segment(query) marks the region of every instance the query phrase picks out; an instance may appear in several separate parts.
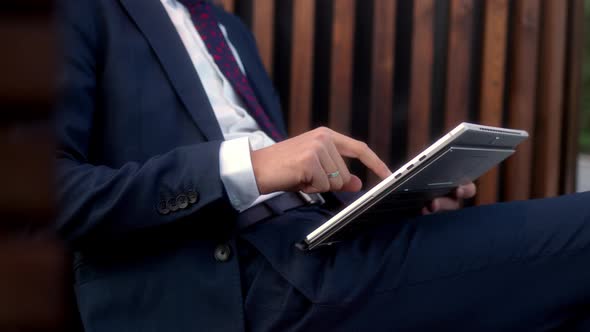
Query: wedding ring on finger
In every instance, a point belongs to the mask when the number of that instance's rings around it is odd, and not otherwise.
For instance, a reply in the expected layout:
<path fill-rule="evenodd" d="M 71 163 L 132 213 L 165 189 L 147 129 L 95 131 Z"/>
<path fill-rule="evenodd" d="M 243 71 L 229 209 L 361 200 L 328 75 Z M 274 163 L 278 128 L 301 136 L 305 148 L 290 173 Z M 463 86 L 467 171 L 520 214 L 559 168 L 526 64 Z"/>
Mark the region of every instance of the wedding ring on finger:
<path fill-rule="evenodd" d="M 327 175 L 328 179 L 332 179 L 337 177 L 340 176 L 340 172 L 338 171 L 336 171 L 332 173 L 327 173 Z"/>

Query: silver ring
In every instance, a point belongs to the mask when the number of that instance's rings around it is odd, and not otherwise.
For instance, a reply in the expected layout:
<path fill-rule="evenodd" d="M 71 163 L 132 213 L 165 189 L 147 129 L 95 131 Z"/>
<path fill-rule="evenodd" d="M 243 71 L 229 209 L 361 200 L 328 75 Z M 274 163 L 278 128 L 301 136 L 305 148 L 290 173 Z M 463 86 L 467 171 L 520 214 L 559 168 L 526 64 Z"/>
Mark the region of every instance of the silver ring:
<path fill-rule="evenodd" d="M 338 177 L 340 174 L 340 172 L 338 171 L 336 171 L 332 173 L 328 173 L 327 176 L 330 179 Z"/>

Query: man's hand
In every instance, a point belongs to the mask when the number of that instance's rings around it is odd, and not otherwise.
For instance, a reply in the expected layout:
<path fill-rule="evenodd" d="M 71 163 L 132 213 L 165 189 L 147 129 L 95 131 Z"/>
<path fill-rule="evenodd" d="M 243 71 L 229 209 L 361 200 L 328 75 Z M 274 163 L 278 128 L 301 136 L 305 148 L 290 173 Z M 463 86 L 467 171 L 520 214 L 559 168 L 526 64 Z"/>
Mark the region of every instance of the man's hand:
<path fill-rule="evenodd" d="M 462 208 L 462 200 L 471 198 L 475 196 L 477 191 L 476 187 L 474 183 L 468 183 L 470 184 L 463 185 L 457 188 L 454 193 L 451 197 L 443 197 L 435 199 L 427 206 L 423 208 L 422 213 L 426 215 L 439 212 L 456 210 Z"/>
<path fill-rule="evenodd" d="M 389 176 L 391 172 L 386 165 L 365 143 L 358 141 L 329 129 L 322 127 L 263 149 L 252 152 L 252 164 L 260 194 L 265 194 L 277 191 L 302 191 L 308 193 L 318 193 L 332 191 L 359 191 L 362 186 L 361 180 L 356 176 L 351 174 L 342 157 L 348 157 L 358 159 L 378 176 L 383 179 Z M 328 176 L 332 174 L 338 176 Z"/>
<path fill-rule="evenodd" d="M 263 149 L 252 152 L 252 164 L 260 194 L 266 194 L 278 191 L 302 191 L 308 193 L 318 193 L 332 191 L 359 191 L 362 186 L 361 180 L 356 176 L 351 174 L 342 157 L 355 158 L 359 160 L 383 180 L 392 173 L 383 161 L 364 143 L 341 134 L 327 128 L 322 127 Z M 429 206 L 425 207 L 422 212 L 426 214 L 459 209 L 462 204 L 462 200 L 475 196 L 477 187 L 472 183 L 458 187 L 452 197 L 444 197 L 433 200 Z M 333 177 L 328 174 L 339 174 Z"/>

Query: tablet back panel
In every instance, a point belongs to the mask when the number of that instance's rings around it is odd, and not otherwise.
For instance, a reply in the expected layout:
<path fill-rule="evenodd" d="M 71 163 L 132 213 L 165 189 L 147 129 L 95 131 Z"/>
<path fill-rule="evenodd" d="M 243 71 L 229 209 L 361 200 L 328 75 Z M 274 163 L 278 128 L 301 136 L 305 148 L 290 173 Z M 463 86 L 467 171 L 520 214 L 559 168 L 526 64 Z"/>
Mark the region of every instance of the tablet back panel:
<path fill-rule="evenodd" d="M 395 189 L 397 191 L 425 191 L 447 187 L 453 188 L 470 182 L 511 155 L 515 151 L 512 149 L 491 149 L 471 147 L 449 147 L 432 160 L 421 167 L 419 171 L 412 174 Z"/>

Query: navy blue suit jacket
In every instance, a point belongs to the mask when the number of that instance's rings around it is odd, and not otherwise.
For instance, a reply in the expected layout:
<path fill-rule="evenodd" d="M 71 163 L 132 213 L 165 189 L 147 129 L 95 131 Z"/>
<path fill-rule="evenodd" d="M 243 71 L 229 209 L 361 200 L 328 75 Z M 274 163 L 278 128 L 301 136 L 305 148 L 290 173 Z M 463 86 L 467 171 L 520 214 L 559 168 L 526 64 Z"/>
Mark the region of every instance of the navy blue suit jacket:
<path fill-rule="evenodd" d="M 62 0 L 59 11 L 65 63 L 60 83 L 62 95 L 58 106 L 57 133 L 59 146 L 57 154 L 60 213 L 57 229 L 74 251 L 75 290 L 83 321 L 88 331 L 240 331 L 243 327 L 239 266 L 236 258 L 220 265 L 214 258 L 215 247 L 221 243 L 235 244 L 232 235 L 236 213 L 230 205 L 219 174 L 219 150 L 223 137 L 205 92 L 183 44 L 159 0 Z M 216 8 L 217 17 L 227 29 L 229 38 L 239 53 L 257 96 L 273 122 L 286 135 L 278 97 L 261 63 L 253 37 L 240 20 Z"/>

